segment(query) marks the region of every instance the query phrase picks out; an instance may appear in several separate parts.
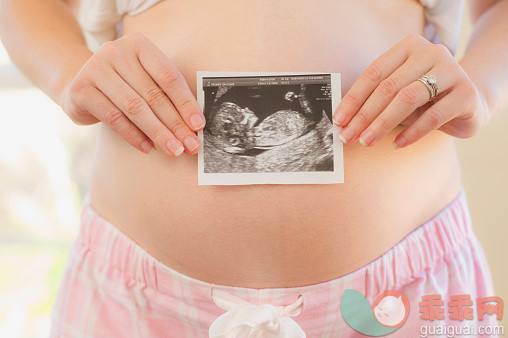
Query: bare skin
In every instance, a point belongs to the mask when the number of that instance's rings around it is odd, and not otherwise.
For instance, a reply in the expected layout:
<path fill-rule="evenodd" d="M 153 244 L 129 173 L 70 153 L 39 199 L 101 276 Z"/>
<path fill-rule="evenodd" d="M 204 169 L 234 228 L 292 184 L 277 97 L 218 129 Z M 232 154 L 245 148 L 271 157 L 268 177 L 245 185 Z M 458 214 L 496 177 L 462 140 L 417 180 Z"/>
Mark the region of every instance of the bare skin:
<path fill-rule="evenodd" d="M 318 283 L 346 274 L 376 258 L 441 209 L 455 197 L 459 189 L 460 173 L 451 137 L 436 131 L 418 145 L 396 152 L 390 144 L 396 134 L 392 134 L 374 148 L 365 150 L 358 142 L 344 147 L 346 184 L 326 185 L 291 185 L 232 187 L 208 187 L 196 185 L 197 157 L 182 155 L 175 161 L 155 152 L 151 158 L 141 155 L 137 161 L 126 160 L 136 153 L 120 138 L 103 127 L 92 184 L 92 202 L 100 212 L 164 263 L 190 276 L 216 283 L 254 287 L 285 287 Z M 393 2 L 395 8 L 413 18 L 387 34 L 385 40 L 374 37 L 356 42 L 358 27 L 355 20 L 348 19 L 352 12 L 360 14 L 367 10 L 367 2 L 355 5 L 337 2 L 315 13 L 306 14 L 308 8 L 302 6 L 287 13 L 287 5 L 273 6 L 273 14 L 263 14 L 266 5 L 251 5 L 247 12 L 253 12 L 250 25 L 241 24 L 244 18 L 234 16 L 241 4 L 207 5 L 198 10 L 193 2 L 175 2 L 167 1 L 136 17 L 129 17 L 124 20 L 124 34 L 140 31 L 162 50 L 179 68 L 194 93 L 196 70 L 309 71 L 323 70 L 343 73 L 346 93 L 354 80 L 377 56 L 410 33 L 422 33 L 423 21 L 422 8 L 414 2 Z M 206 34 L 177 29 L 186 21 L 201 22 L 201 27 L 207 27 Z M 388 21 L 385 12 L 362 28 L 376 31 Z M 267 24 L 285 13 L 286 19 L 276 24 Z M 166 21 L 164 30 L 148 23 Z M 313 22 L 312 26 L 299 27 L 297 21 Z M 133 180 L 142 169 L 146 179 Z M 286 32 L 280 36 L 273 36 L 272 30 Z M 139 194 L 139 190 L 151 198 L 145 201 Z M 178 191 L 174 198 L 168 197 L 170 191 Z M 356 48 L 361 49 L 360 56 L 350 50 Z M 258 36 L 254 43 L 248 34 Z M 316 38 L 316 32 L 321 32 L 321 39 Z M 285 44 L 292 40 L 291 49 Z M 252 30 L 251 26 L 266 28 Z"/>
<path fill-rule="evenodd" d="M 320 185 L 197 186 L 197 148 L 191 150 L 184 141 L 201 128 L 191 128 L 190 117 L 200 111 L 187 98 L 196 93 L 195 72 L 200 70 L 277 71 L 322 71 L 343 73 L 343 95 L 347 95 L 366 69 L 381 55 L 408 36 L 423 34 L 423 9 L 417 1 L 390 0 L 379 3 L 364 1 L 279 2 L 255 1 L 236 2 L 164 1 L 137 16 L 124 18 L 124 37 L 107 48 L 138 57 L 146 72 L 166 93 L 160 104 L 139 105 L 141 113 L 132 114 L 120 92 L 103 87 L 104 94 L 91 101 L 118 109 L 117 124 L 104 113 L 112 109 L 90 112 L 75 97 L 93 84 L 111 85 L 111 77 L 95 80 L 86 66 L 112 64 L 122 74 L 120 60 L 103 51 L 92 56 L 82 45 L 83 41 L 70 15 L 54 3 L 48 12 L 59 11 L 60 22 L 52 18 L 52 24 L 68 30 L 54 28 L 53 32 L 74 51 L 74 57 L 64 57 L 45 49 L 39 52 L 41 64 L 23 56 L 35 38 L 22 29 L 33 22 L 2 27 L 2 38 L 13 58 L 29 77 L 59 103 L 75 122 L 87 124 L 102 121 L 90 187 L 91 201 L 98 212 L 166 265 L 192 277 L 214 283 L 256 288 L 301 286 L 323 282 L 349 273 L 379 257 L 406 235 L 431 218 L 454 199 L 460 189 L 460 169 L 453 141 L 453 136 L 436 127 L 408 146 L 395 150 L 391 143 L 404 128 L 396 118 L 392 128 L 367 147 L 352 141 L 344 146 L 345 184 Z M 506 58 L 493 58 L 486 62 L 481 53 L 495 47 L 497 55 L 508 55 L 507 44 L 495 39 L 508 29 L 503 20 L 508 9 L 507 0 L 497 3 L 487 1 L 491 6 L 475 5 L 472 12 L 481 19 L 468 52 L 449 83 L 467 83 L 474 87 L 474 123 L 463 128 L 464 137 L 471 137 L 506 104 L 500 98 L 507 90 Z M 179 70 L 178 85 L 172 88 L 160 74 L 168 68 Z M 167 145 L 172 139 L 186 149 L 178 157 Z M 20 11 L 14 1 L 2 0 L 14 18 Z M 147 93 L 134 84 L 126 80 L 135 92 Z M 25 35 L 24 43 L 13 42 L 16 35 Z M 51 64 L 54 72 L 36 72 Z M 367 128 L 366 124 L 357 128 L 357 136 Z M 140 55 L 140 43 L 149 51 Z M 350 121 L 359 113 L 350 109 Z M 458 120 L 459 112 L 449 120 Z"/>

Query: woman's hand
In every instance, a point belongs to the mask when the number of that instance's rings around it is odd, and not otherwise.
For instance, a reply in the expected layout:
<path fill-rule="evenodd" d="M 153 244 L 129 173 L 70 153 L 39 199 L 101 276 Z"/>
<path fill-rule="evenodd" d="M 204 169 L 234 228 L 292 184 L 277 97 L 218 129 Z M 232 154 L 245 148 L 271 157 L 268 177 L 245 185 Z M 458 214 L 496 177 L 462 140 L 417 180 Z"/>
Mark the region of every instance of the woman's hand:
<path fill-rule="evenodd" d="M 485 101 L 474 84 L 445 46 L 431 43 L 419 35 L 409 35 L 373 62 L 359 77 L 341 101 L 333 117 L 334 123 L 341 127 L 340 138 L 345 143 L 350 143 L 359 138 L 362 145 L 371 147 L 400 124 L 408 126 L 395 137 L 393 145 L 399 148 L 412 144 L 430 132 L 436 129 L 456 137 L 463 138 L 471 137 L 488 122 L 489 116 Z M 426 86 L 416 79 L 423 74 L 436 76 L 439 90 L 437 97 L 429 102 L 430 95 Z"/>
<path fill-rule="evenodd" d="M 134 147 L 145 153 L 149 153 L 154 146 L 171 156 L 178 156 L 184 151 L 189 154 L 196 154 L 199 148 L 199 140 L 194 132 L 204 128 L 205 118 L 181 73 L 157 47 L 140 33 L 131 33 L 117 40 L 104 43 L 99 51 L 93 55 L 66 87 L 61 96 L 60 105 L 76 124 L 90 124 L 102 121 Z"/>

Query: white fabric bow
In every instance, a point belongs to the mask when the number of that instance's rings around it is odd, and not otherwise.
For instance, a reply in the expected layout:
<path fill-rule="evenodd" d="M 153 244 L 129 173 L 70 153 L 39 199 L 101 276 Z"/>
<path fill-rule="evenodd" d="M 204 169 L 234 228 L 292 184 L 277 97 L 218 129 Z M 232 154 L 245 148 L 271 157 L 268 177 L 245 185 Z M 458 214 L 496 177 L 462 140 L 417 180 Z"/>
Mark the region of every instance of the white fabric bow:
<path fill-rule="evenodd" d="M 283 338 L 305 338 L 306 334 L 298 324 L 290 317 L 299 315 L 303 306 L 303 299 L 301 295 L 296 302 L 287 306 L 276 306 L 269 304 L 256 305 L 228 293 L 223 290 L 212 288 L 212 300 L 221 308 L 228 311 L 216 319 L 211 325 L 209 329 L 209 334 L 210 338 L 231 338 L 235 337 L 248 338 L 260 337 Z"/>

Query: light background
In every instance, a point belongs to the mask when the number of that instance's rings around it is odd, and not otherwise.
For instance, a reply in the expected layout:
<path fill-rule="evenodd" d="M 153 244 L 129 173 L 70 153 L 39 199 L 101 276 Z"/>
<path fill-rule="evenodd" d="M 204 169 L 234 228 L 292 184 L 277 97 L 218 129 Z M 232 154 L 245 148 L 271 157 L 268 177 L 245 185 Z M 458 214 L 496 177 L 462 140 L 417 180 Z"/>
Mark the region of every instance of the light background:
<path fill-rule="evenodd" d="M 457 139 L 456 143 L 462 168 L 462 177 L 471 213 L 474 229 L 486 253 L 493 276 L 496 295 L 504 299 L 506 307 L 508 300 L 508 220 L 504 218 L 507 214 L 508 208 L 508 151 L 506 146 L 508 142 L 508 111 L 505 111 L 493 119 L 489 125 L 472 138 L 464 140 Z M 457 54 L 458 59 L 464 52 L 468 38 L 473 28 L 469 19 L 469 14 L 466 7 L 464 21 L 461 34 L 461 39 Z M 505 315 L 500 323 L 507 329 L 507 311 L 505 307 Z"/>
<path fill-rule="evenodd" d="M 86 184 L 92 159 L 96 128 L 74 126 L 57 106 L 38 90 L 33 88 L 14 68 L 0 45 L 0 285 L 0 337 L 47 337 L 49 330 L 49 314 L 63 269 L 69 247 L 76 235 L 82 198 L 86 192 Z M 507 212 L 508 170 L 508 110 L 496 118 L 473 138 L 466 140 L 456 140 L 463 169 L 463 184 L 466 190 L 475 230 L 486 251 L 495 282 L 496 295 L 508 301 L 508 223 L 504 218 Z M 461 43 L 457 55 L 461 56 L 472 27 L 466 12 Z"/>

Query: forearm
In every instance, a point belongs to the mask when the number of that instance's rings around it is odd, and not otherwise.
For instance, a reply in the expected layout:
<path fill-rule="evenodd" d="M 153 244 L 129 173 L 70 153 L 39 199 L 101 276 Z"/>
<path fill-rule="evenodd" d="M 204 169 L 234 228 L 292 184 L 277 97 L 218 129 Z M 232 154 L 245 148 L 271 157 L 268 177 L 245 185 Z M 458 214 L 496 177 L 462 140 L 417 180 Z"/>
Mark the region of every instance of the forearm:
<path fill-rule="evenodd" d="M 54 101 L 58 102 L 60 94 L 65 86 L 79 70 L 92 54 L 87 47 L 78 22 L 64 3 L 60 0 L 0 0 L 0 37 L 11 58 L 16 65 L 27 77 L 31 81 L 49 95 Z"/>
<path fill-rule="evenodd" d="M 508 107 L 508 19 L 508 0 L 502 0 L 495 4 L 485 11 L 481 17 L 475 23 L 473 33 L 468 44 L 464 57 L 460 60 L 460 64 L 475 84 L 484 98 L 490 112 L 490 119 Z"/>

